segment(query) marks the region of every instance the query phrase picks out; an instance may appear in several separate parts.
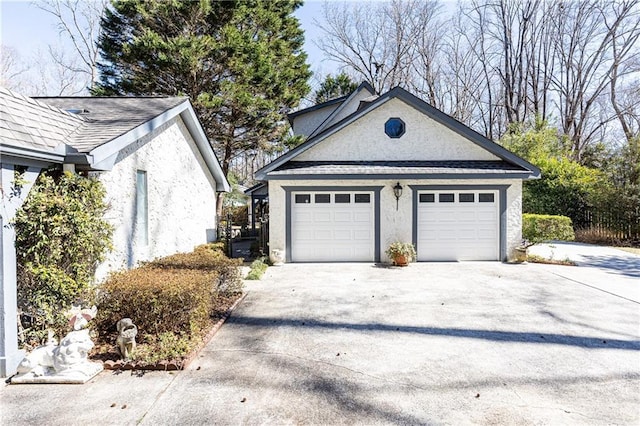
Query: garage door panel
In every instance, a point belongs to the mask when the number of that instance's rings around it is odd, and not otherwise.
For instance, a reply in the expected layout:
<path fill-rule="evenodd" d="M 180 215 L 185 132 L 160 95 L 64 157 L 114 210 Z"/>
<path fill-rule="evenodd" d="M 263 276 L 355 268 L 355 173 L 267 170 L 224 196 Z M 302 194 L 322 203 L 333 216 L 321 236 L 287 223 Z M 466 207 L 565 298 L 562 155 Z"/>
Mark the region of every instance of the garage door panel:
<path fill-rule="evenodd" d="M 354 214 L 353 218 L 354 222 L 361 222 L 369 224 L 371 221 L 371 212 L 367 211 L 363 212 L 354 212 Z"/>
<path fill-rule="evenodd" d="M 345 211 L 341 211 L 339 212 L 335 212 L 334 215 L 333 220 L 336 222 L 346 222 L 350 223 L 353 221 L 353 217 L 351 212 Z"/>
<path fill-rule="evenodd" d="M 353 235 L 353 239 L 357 241 L 371 241 L 372 239 L 372 235 L 370 231 L 368 230 L 354 230 Z"/>
<path fill-rule="evenodd" d="M 318 240 L 323 240 L 328 241 L 332 239 L 333 237 L 333 233 L 329 230 L 316 230 L 313 234 L 313 238 L 309 241 Z"/>
<path fill-rule="evenodd" d="M 293 261 L 374 261 L 374 223 L 373 202 L 362 202 L 367 194 L 369 201 L 373 200 L 373 193 L 364 191 L 343 192 L 305 192 L 310 195 L 311 203 L 296 203 L 296 193 L 292 193 L 291 226 L 291 257 Z M 308 197 L 298 197 L 300 201 Z"/>
<path fill-rule="evenodd" d="M 455 260 L 499 260 L 499 228 L 498 195 L 497 191 L 485 190 L 480 191 L 466 190 L 460 190 L 454 191 L 448 190 L 443 192 L 435 191 L 426 191 L 422 194 L 434 194 L 434 196 L 418 196 L 418 203 L 417 232 L 418 260 L 450 261 Z M 480 202 L 479 193 L 492 195 L 482 197 L 483 201 L 493 197 L 494 202 Z M 453 202 L 439 202 L 443 200 L 450 200 L 453 192 Z"/>

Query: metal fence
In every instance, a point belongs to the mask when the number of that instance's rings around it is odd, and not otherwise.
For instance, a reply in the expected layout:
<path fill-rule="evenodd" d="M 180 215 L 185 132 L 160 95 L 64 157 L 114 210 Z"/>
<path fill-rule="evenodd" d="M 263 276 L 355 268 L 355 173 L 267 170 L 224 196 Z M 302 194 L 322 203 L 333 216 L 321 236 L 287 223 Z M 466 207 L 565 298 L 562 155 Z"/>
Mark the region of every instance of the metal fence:
<path fill-rule="evenodd" d="M 606 209 L 601 208 L 597 209 L 586 209 L 582 211 L 577 221 L 573 220 L 577 229 L 584 230 L 588 230 L 592 235 L 604 238 L 615 239 L 625 241 L 633 241 L 640 242 L 640 205 L 634 209 L 625 209 L 618 206 L 610 206 Z"/>

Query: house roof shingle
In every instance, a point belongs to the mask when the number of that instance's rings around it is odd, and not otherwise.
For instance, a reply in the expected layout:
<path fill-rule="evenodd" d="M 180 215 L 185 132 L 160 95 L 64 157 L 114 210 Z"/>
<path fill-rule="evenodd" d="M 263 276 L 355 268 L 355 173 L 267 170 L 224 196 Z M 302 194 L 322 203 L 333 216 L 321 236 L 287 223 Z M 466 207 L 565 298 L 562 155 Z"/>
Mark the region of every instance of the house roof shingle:
<path fill-rule="evenodd" d="M 497 175 L 528 174 L 529 170 L 505 161 L 291 161 L 279 167 L 270 173 L 270 177 L 287 176 L 339 175 L 344 176 L 351 175 L 355 177 L 361 175 L 412 175 L 416 176 L 423 175 Z"/>
<path fill-rule="evenodd" d="M 118 137 L 149 121 L 176 106 L 187 101 L 187 97 L 51 97 L 41 97 L 36 99 L 65 111 L 78 111 L 77 116 L 82 118 L 84 125 L 67 140 L 68 144 L 80 152 L 85 153 Z"/>
<path fill-rule="evenodd" d="M 85 121 L 82 117 L 69 113 L 48 104 L 15 93 L 3 87 L 0 87 L 0 139 L 4 144 L 26 148 L 53 150 L 58 149 L 72 137 L 83 125 Z"/>

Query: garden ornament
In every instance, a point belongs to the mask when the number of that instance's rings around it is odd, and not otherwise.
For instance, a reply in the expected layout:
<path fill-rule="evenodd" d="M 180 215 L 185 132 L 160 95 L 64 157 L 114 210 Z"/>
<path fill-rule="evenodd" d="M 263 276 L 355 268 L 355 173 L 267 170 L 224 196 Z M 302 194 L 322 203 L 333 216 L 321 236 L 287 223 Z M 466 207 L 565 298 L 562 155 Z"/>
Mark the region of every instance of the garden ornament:
<path fill-rule="evenodd" d="M 137 327 L 130 318 L 123 318 L 117 322 L 117 330 L 119 334 L 116 342 L 120 353 L 123 359 L 128 361 L 135 350 L 136 344 Z"/>
<path fill-rule="evenodd" d="M 69 323 L 74 330 L 68 333 L 61 341 L 58 346 L 51 332 L 46 344 L 35 349 L 22 360 L 18 367 L 18 374 L 10 380 L 12 384 L 29 383 L 84 383 L 103 370 L 102 364 L 88 361 L 88 354 L 94 345 L 91 339 L 88 328 L 84 328 L 97 312 L 95 306 L 90 309 L 81 309 L 75 306 L 70 312 L 70 319 Z"/>

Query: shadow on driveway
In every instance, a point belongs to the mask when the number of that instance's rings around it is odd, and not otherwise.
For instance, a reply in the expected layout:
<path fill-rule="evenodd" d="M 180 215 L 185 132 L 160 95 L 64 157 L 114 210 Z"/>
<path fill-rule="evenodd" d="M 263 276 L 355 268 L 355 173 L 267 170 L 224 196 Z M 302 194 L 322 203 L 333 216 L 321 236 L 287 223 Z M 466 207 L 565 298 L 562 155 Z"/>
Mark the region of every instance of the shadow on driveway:
<path fill-rule="evenodd" d="M 640 340 L 624 340 L 583 336 L 577 336 L 546 333 L 504 331 L 450 328 L 409 326 L 375 323 L 367 323 L 363 324 L 320 321 L 306 318 L 290 319 L 241 316 L 233 315 L 231 322 L 243 325 L 261 327 L 277 326 L 318 328 L 331 329 L 345 329 L 349 330 L 412 333 L 427 335 L 457 337 L 507 342 L 519 342 L 541 344 L 554 344 L 580 347 L 590 349 L 618 349 L 640 351 Z"/>
<path fill-rule="evenodd" d="M 583 255 L 583 261 L 586 265 L 611 271 L 623 275 L 634 278 L 640 278 L 640 256 L 635 257 L 625 256 L 609 256 Z"/>

